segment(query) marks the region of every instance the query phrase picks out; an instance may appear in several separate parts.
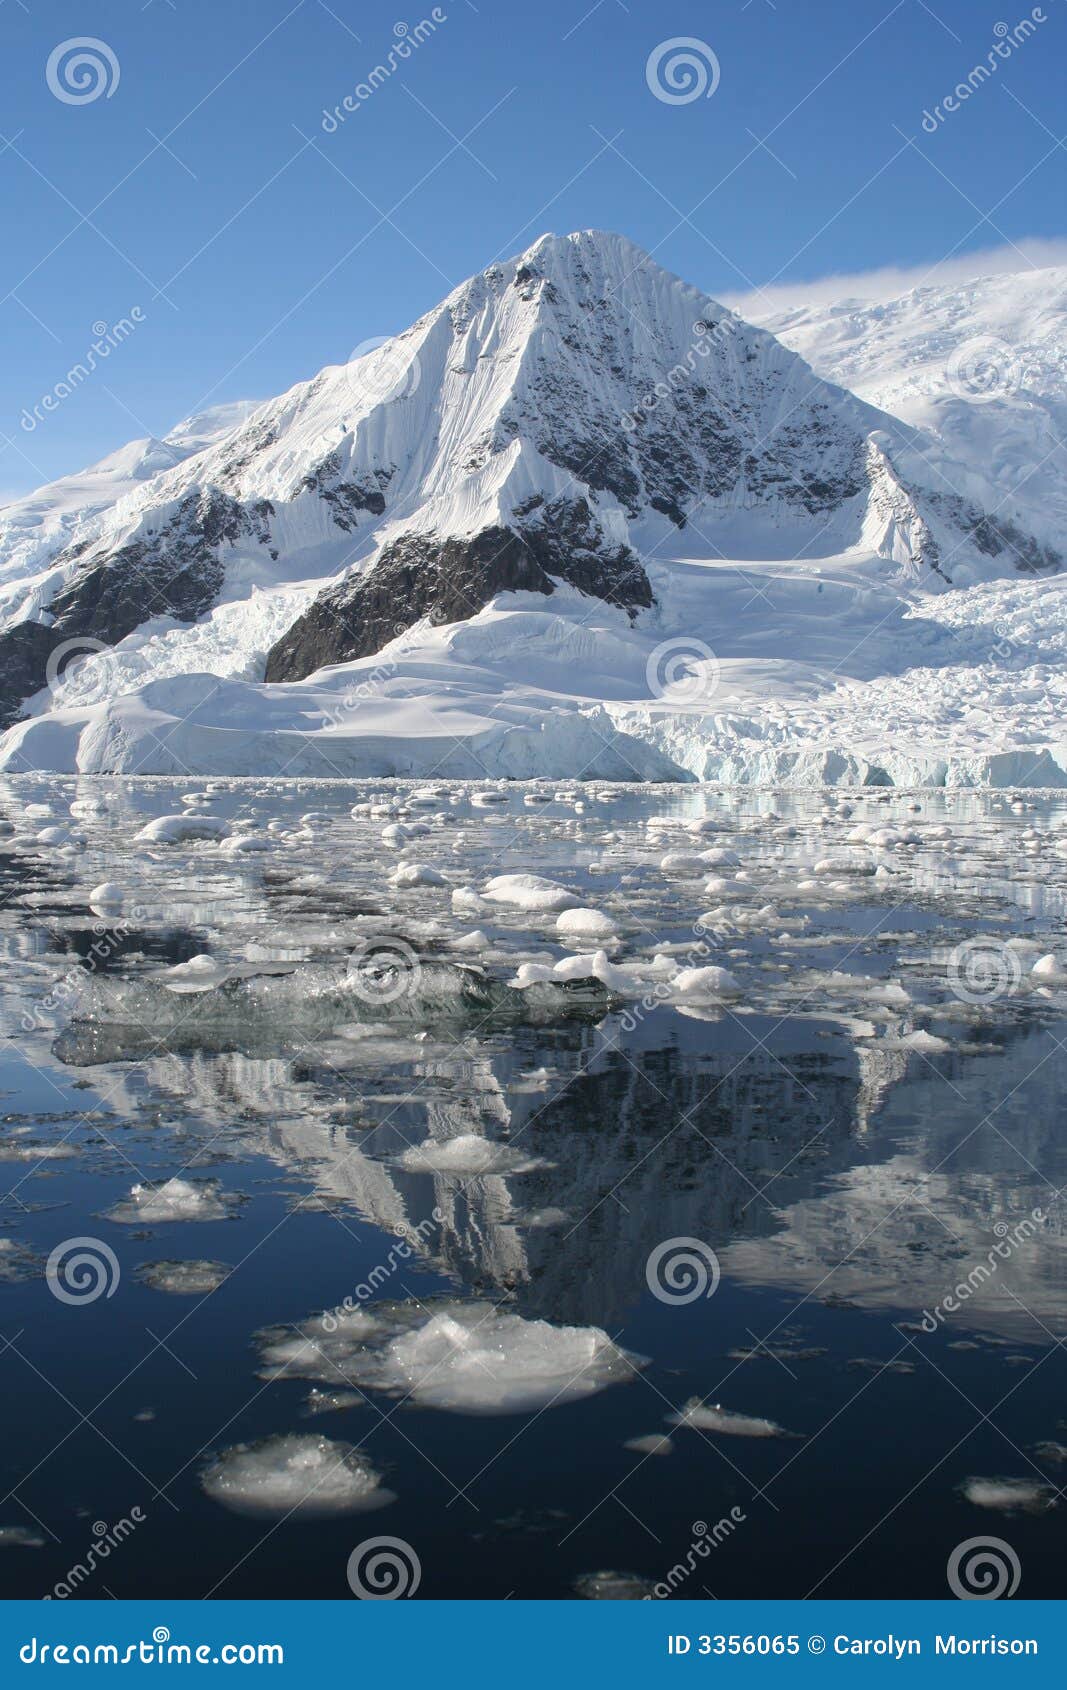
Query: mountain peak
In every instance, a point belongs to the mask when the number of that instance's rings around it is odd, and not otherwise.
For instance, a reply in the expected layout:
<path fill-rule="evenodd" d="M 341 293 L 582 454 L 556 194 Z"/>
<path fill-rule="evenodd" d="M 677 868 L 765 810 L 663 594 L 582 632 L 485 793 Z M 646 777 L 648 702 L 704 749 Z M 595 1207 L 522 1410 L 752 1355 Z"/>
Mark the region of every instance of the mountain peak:
<path fill-rule="evenodd" d="M 55 684 L 44 690 L 64 648 L 119 648 L 110 665 L 85 662 L 62 695 L 109 708 L 110 693 L 155 688 L 137 709 L 156 711 L 170 681 L 206 665 L 243 683 L 231 705 L 243 711 L 265 677 L 264 707 L 287 716 L 286 688 L 319 673 L 439 639 L 483 655 L 505 606 L 516 644 L 595 617 L 613 654 L 634 652 L 672 632 L 719 640 L 718 620 L 688 607 L 678 584 L 696 569 L 710 583 L 724 558 L 754 559 L 796 578 L 830 555 L 873 582 L 941 592 L 958 580 L 1057 568 L 1058 556 L 982 500 L 980 475 L 951 464 L 940 446 L 823 379 L 770 333 L 742 321 L 617 233 L 543 234 L 507 262 L 490 264 L 401 334 L 265 403 L 202 451 L 198 439 L 152 448 L 152 470 L 169 449 L 177 461 L 34 547 L 34 573 L 9 571 L 0 646 L 10 720 L 22 705 L 48 720 L 48 733 L 24 725 L 11 756 L 55 739 Z M 435 649 L 430 669 L 448 694 L 459 671 Z M 92 757 L 114 738 L 102 727 Z"/>

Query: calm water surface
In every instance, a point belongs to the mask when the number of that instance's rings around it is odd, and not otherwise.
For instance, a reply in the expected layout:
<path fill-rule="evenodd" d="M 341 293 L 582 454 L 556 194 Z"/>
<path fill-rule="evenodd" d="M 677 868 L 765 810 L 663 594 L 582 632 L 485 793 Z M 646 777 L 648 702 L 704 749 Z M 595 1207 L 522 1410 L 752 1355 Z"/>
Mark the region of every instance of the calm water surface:
<path fill-rule="evenodd" d="M 591 1591 L 588 1574 L 619 1572 L 686 1596 L 943 1596 L 949 1555 L 963 1539 L 995 1535 L 1018 1557 L 1024 1596 L 1063 1596 L 1067 1397 L 1065 1249 L 1067 982 L 1031 967 L 1046 952 L 1066 959 L 1067 811 L 1060 800 L 963 795 L 835 794 L 723 794 L 695 788 L 509 788 L 493 803 L 465 785 L 73 780 L 9 781 L 0 789 L 4 1035 L 0 1068 L 0 1342 L 5 1404 L 0 1549 L 6 1595 L 44 1596 L 131 1514 L 136 1528 L 73 1589 L 80 1596 L 349 1597 L 348 1556 L 370 1536 L 401 1538 L 419 1557 L 422 1597 L 565 1597 Z M 477 1414 L 436 1401 L 421 1353 L 406 1383 L 265 1369 L 263 1347 L 348 1300 L 365 1314 L 406 1304 L 413 1329 L 458 1304 L 535 1323 L 596 1330 L 626 1354 L 603 1387 L 507 1407 L 519 1359 L 489 1354 Z M 285 1505 L 249 1515 L 221 1502 L 203 1477 L 233 1447 L 292 1435 L 359 1447 L 395 1499 L 370 1514 Z M 553 879 L 614 921 L 598 980 L 510 987 L 523 963 L 546 970 L 605 941 L 561 935 L 555 915 L 477 898 L 491 876 L 523 871 Z M 104 1268 L 98 1296 L 44 1271 L 50 1253 L 87 1238 Z M 667 1423 L 692 1398 L 775 1426 L 767 1437 Z M 724 997 L 670 987 L 671 964 L 728 967 L 737 985 Z M 138 839 L 146 823 L 183 812 L 220 819 L 215 838 Z M 218 1289 L 160 1289 L 158 1263 L 225 1263 Z M 130 1192 L 176 1178 L 189 1184 L 196 1218 L 169 1218 Z M 451 1170 L 441 1147 L 474 1138 L 488 1162 Z M 1023 1483 L 985 1508 L 965 1486 L 975 1478 Z M 433 870 L 420 884 L 393 884 L 398 862 Z M 668 1455 L 625 1447 L 654 1433 L 672 1438 Z M 663 867 L 664 858 L 710 851 L 724 861 Z M 395 822 L 427 831 L 382 838 Z"/>

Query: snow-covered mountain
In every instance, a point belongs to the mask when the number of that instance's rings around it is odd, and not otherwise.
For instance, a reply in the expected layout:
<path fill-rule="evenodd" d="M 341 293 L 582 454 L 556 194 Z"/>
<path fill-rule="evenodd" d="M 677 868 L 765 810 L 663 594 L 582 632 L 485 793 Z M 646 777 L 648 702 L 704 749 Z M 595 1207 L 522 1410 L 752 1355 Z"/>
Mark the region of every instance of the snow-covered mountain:
<path fill-rule="evenodd" d="M 981 613 L 959 633 L 945 605 L 969 594 L 1058 594 L 1059 553 L 1047 514 L 1021 490 L 1009 508 L 983 454 L 957 456 L 947 434 L 918 429 L 827 381 L 783 344 L 666 272 L 620 236 L 588 233 L 542 237 L 527 252 L 468 281 L 405 333 L 259 407 L 219 439 L 137 484 L 31 555 L 0 552 L 1 649 L 8 720 L 27 714 L 0 739 L 3 767 L 159 772 L 536 774 L 779 779 L 1025 779 L 1037 734 L 1043 779 L 1060 772 L 1042 722 L 1001 726 L 939 746 L 927 720 L 887 756 L 877 687 L 919 667 L 934 672 L 931 695 L 947 696 L 939 669 L 972 665 L 986 638 Z"/>
<path fill-rule="evenodd" d="M 756 319 L 806 359 L 819 374 L 911 424 L 938 436 L 951 456 L 978 471 L 996 486 L 1003 510 L 1056 545 L 1067 528 L 1067 268 L 1048 268 L 981 278 L 962 284 L 924 286 L 880 303 L 847 298 L 828 305 L 799 307 Z"/>
<path fill-rule="evenodd" d="M 59 552 L 83 540 L 91 539 L 99 530 L 102 518 L 127 496 L 142 489 L 145 484 L 224 439 L 252 412 L 254 403 L 241 401 L 222 405 L 186 418 L 162 438 L 145 438 L 132 441 L 86 469 L 45 486 L 27 496 L 0 507 L 0 552 L 5 607 L 14 602 L 17 582 L 38 572 Z"/>

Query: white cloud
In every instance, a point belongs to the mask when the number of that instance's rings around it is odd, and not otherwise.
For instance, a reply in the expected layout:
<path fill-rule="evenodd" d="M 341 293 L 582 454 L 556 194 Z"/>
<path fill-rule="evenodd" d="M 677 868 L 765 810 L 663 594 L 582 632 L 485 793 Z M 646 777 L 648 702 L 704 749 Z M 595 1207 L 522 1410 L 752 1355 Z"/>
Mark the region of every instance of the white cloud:
<path fill-rule="evenodd" d="M 1016 244 L 981 250 L 924 265 L 907 268 L 889 266 L 864 272 L 835 274 L 805 282 L 782 282 L 752 292 L 721 294 L 715 296 L 749 320 L 760 321 L 795 306 L 821 304 L 851 297 L 885 303 L 916 287 L 964 282 L 978 277 L 1067 265 L 1067 239 L 1025 238 Z"/>

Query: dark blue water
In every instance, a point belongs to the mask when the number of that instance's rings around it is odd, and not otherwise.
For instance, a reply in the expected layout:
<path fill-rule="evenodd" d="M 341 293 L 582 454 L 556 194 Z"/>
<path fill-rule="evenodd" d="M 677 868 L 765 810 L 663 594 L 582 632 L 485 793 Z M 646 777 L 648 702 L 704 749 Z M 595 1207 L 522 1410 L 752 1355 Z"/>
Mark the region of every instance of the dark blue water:
<path fill-rule="evenodd" d="M 6 1595 L 46 1595 L 119 1520 L 136 1526 L 74 1589 L 81 1596 L 349 1597 L 346 1561 L 361 1539 L 388 1533 L 415 1548 L 423 1597 L 572 1597 L 583 1576 L 607 1569 L 661 1582 L 717 1521 L 732 1523 L 677 1587 L 678 1596 L 943 1596 L 952 1548 L 975 1535 L 1004 1539 L 1020 1562 L 1024 1596 L 1062 1596 L 1067 1438 L 1062 1104 L 1067 1027 L 1057 994 L 1018 989 L 975 1007 L 946 993 L 938 948 L 981 933 L 1021 934 L 1025 818 L 968 810 L 968 879 L 945 887 L 944 840 L 894 866 L 893 892 L 858 881 L 854 897 L 773 896 L 780 919 L 734 932 L 727 947 L 743 993 L 729 1007 L 520 1015 L 429 1012 L 413 1025 L 208 1018 L 182 1024 L 110 1017 L 98 986 L 149 980 L 194 955 L 327 969 L 350 950 L 363 922 L 387 918 L 423 956 L 447 956 L 450 932 L 486 929 L 495 947 L 481 963 L 499 981 L 530 954 L 560 954 L 543 922 L 499 911 L 456 917 L 438 890 L 393 895 L 364 821 L 347 816 L 358 790 L 225 792 L 211 813 L 334 814 L 335 825 L 253 865 L 223 863 L 212 846 L 151 855 L 131 840 L 137 824 L 175 808 L 175 792 L 116 786 L 72 855 L 36 849 L 26 790 L 9 789 L 7 811 L 20 830 L 0 864 L 9 1004 L 0 1077 L 1 1149 L 27 1158 L 0 1161 L 0 1339 L 4 1394 L 0 1559 Z M 592 1396 L 520 1413 L 453 1414 L 361 1387 L 359 1404 L 307 1418 L 308 1378 L 262 1379 L 256 1334 L 334 1307 L 382 1268 L 401 1223 L 419 1247 L 377 1282 L 368 1303 L 462 1297 L 555 1324 L 598 1328 L 646 1365 Z M 511 829 L 471 812 L 432 860 L 465 885 L 526 863 L 636 924 L 619 960 L 641 948 L 638 925 L 680 944 L 708 900 L 659 874 L 646 849 L 645 818 L 694 799 L 634 793 L 575 821 L 510 808 Z M 397 1499 L 373 1515 L 243 1517 L 206 1495 L 200 1476 L 220 1451 L 276 1435 L 313 1433 L 363 1448 Z M 109 1215 L 139 1181 L 215 1179 L 231 1204 L 230 1218 L 123 1225 Z M 546 1163 L 522 1175 L 422 1174 L 399 1165 L 410 1145 L 474 1132 Z M 43 1277 L 52 1248 L 84 1235 L 107 1243 L 120 1267 L 112 1295 L 68 1306 Z M 714 1295 L 666 1303 L 648 1288 L 649 1254 L 679 1237 L 705 1242 L 722 1268 Z M 778 1423 L 791 1437 L 731 1436 L 679 1427 L 666 1457 L 625 1449 L 695 1397 Z M 139 1282 L 139 1268 L 162 1259 L 219 1260 L 234 1270 L 209 1297 L 171 1295 Z M 95 966 L 87 886 L 124 876 L 139 909 Z M 1012 1228 L 1041 1216 L 951 1318 L 924 1320 Z M 974 1477 L 1023 1479 L 1038 1489 L 1023 1509 L 979 1508 L 959 1488 Z M 842 980 L 901 979 L 912 1003 L 869 1037 L 870 1002 Z M 771 872 L 770 823 L 744 834 L 744 805 L 725 816 L 742 859 Z M 1059 917 L 1040 908 L 1042 947 L 1055 948 Z M 74 969 L 77 988 L 32 1011 Z M 916 1026 L 932 1031 L 939 1048 L 908 1046 Z M 801 827 L 827 831 L 808 800 Z"/>

